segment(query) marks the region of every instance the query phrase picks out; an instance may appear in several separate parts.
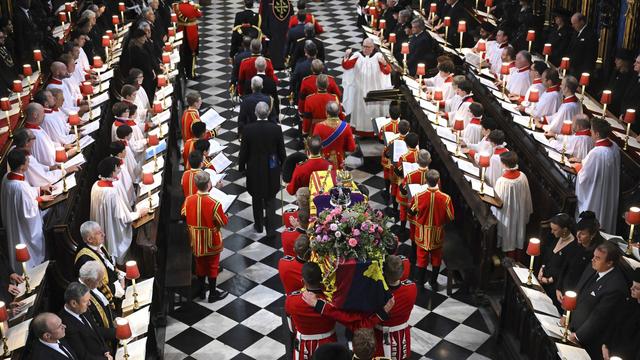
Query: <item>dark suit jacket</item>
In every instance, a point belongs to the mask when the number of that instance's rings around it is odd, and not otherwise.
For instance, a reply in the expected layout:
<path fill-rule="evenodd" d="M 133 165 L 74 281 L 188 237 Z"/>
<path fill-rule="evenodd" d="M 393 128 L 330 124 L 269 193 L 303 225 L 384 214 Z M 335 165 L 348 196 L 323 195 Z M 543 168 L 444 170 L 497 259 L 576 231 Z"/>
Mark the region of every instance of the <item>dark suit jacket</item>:
<path fill-rule="evenodd" d="M 626 298 L 624 305 L 619 307 L 617 311 L 617 315 L 614 322 L 616 325 L 615 329 L 610 335 L 607 345 L 612 355 L 620 356 L 623 359 L 640 360 L 640 304 L 637 299 L 631 298 Z"/>
<path fill-rule="evenodd" d="M 234 21 L 234 27 L 241 24 L 251 24 L 257 26 L 258 26 L 259 15 L 252 10 L 250 9 L 246 9 L 237 13 L 236 13 Z"/>
<path fill-rule="evenodd" d="M 65 338 L 80 359 L 97 360 L 105 360 L 104 353 L 110 351 L 104 340 L 98 331 L 98 326 L 93 320 L 91 316 L 83 315 L 89 323 L 91 328 L 70 314 L 63 308 L 58 314 L 62 321 L 66 327 L 66 333 Z"/>
<path fill-rule="evenodd" d="M 547 36 L 547 41 L 545 42 L 552 44 L 552 52 L 548 59 L 555 65 L 559 66 L 562 57 L 568 56 L 569 52 L 569 48 L 571 44 L 571 40 L 574 35 L 573 30 L 569 24 L 568 24 L 563 27 L 559 29 L 555 28 L 551 29 Z"/>
<path fill-rule="evenodd" d="M 325 50 L 323 41 L 315 37 L 311 38 L 307 37 L 302 38 L 298 39 L 293 50 L 293 54 L 292 59 L 290 62 L 293 71 L 295 68 L 295 64 L 301 59 L 305 58 L 304 49 L 304 45 L 306 40 L 310 40 L 316 45 L 317 49 L 317 54 L 316 58 L 322 60 L 324 63 L 325 59 Z"/>
<path fill-rule="evenodd" d="M 33 49 L 41 48 L 42 34 L 34 19 L 34 12 L 29 11 L 31 16 L 30 19 L 19 6 L 15 6 L 13 12 L 13 20 L 14 34 L 19 35 L 20 39 L 15 44 L 15 61 L 19 64 L 31 63 L 33 60 Z"/>
<path fill-rule="evenodd" d="M 286 41 L 284 49 L 284 55 L 285 57 L 289 56 L 291 61 L 292 57 L 293 59 L 293 54 L 299 39 L 304 39 L 304 23 L 300 23 L 295 26 L 289 29 L 286 36 Z M 296 62 L 290 62 L 289 64 L 290 68 Z"/>
<path fill-rule="evenodd" d="M 30 360 L 69 360 L 69 358 L 63 355 L 59 352 L 43 344 L 36 338 L 32 343 Z M 60 341 L 76 360 L 81 360 L 82 358 L 78 357 L 74 349 L 67 343 L 66 338 L 60 340 Z"/>
<path fill-rule="evenodd" d="M 575 32 L 570 44 L 569 54 L 570 60 L 570 73 L 578 78 L 579 78 L 581 73 L 585 72 L 592 73 L 595 67 L 595 62 L 597 55 L 597 48 L 598 42 L 596 34 L 590 24 L 587 24 L 586 26 L 579 35 Z"/>
<path fill-rule="evenodd" d="M 311 74 L 311 63 L 313 59 L 308 58 L 304 58 L 297 62 L 295 66 L 295 70 L 293 72 L 291 76 L 290 90 L 294 95 L 294 101 L 297 102 L 297 98 L 300 88 L 302 80 L 307 76 Z"/>
<path fill-rule="evenodd" d="M 638 112 L 640 112 L 640 96 L 637 95 L 640 94 L 640 77 L 637 73 L 633 73 L 633 76 L 629 76 L 632 78 L 629 83 L 621 102 L 621 109 L 624 109 L 625 112 L 627 108 L 628 109 L 634 109 Z M 636 117 L 636 121 L 632 124 L 632 128 L 636 134 L 640 132 L 640 117 Z"/>
<path fill-rule="evenodd" d="M 246 177 L 247 181 L 246 188 L 252 197 L 263 198 L 274 198 L 280 188 L 280 180 L 281 168 L 286 156 L 282 130 L 279 125 L 266 121 L 259 121 L 246 126 L 242 134 L 242 139 L 239 157 L 239 170 L 243 172 L 246 168 Z"/>
<path fill-rule="evenodd" d="M 238 127 L 240 134 L 242 134 L 244 127 L 249 124 L 257 121 L 257 118 L 255 114 L 256 105 L 260 102 L 265 102 L 270 105 L 271 109 L 269 120 L 274 123 L 278 123 L 278 119 L 275 110 L 275 101 L 268 95 L 261 92 L 259 93 L 254 93 L 243 96 L 238 117 Z"/>
<path fill-rule="evenodd" d="M 262 93 L 270 96 L 274 101 L 273 109 L 276 115 L 279 114 L 279 98 L 276 84 L 272 77 L 268 76 L 264 74 L 258 74 L 257 76 L 263 79 L 263 86 Z M 251 84 L 250 80 L 244 82 L 243 89 L 243 93 L 247 95 L 252 93 Z"/>
<path fill-rule="evenodd" d="M 433 41 L 429 35 L 424 31 L 419 34 L 409 37 L 409 53 L 407 56 L 407 64 L 410 75 L 415 75 L 418 62 L 419 63 L 425 63 L 428 69 L 435 66 L 435 54 Z"/>
<path fill-rule="evenodd" d="M 579 341 L 593 358 L 601 358 L 601 347 L 610 332 L 615 325 L 611 320 L 617 309 L 623 302 L 628 290 L 624 277 L 620 269 L 616 267 L 596 282 L 595 278 L 598 274 L 589 266 L 583 273 L 577 285 L 577 308 L 572 312 L 570 322 L 570 329 L 575 332 Z"/>

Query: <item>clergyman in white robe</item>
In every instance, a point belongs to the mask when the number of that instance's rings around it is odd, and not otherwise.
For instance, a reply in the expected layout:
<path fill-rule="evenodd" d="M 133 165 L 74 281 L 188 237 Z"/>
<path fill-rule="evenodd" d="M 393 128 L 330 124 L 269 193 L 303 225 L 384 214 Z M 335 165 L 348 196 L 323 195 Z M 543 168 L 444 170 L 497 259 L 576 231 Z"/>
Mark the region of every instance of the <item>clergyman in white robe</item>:
<path fill-rule="evenodd" d="M 564 98 L 558 110 L 555 114 L 549 116 L 545 116 L 544 119 L 549 125 L 542 128 L 546 131 L 549 131 L 557 134 L 561 132 L 562 125 L 565 120 L 572 120 L 576 114 L 582 114 L 582 105 L 577 99 L 576 95 L 572 95 Z"/>
<path fill-rule="evenodd" d="M 38 125 L 31 123 L 25 123 L 25 128 L 30 129 L 36 138 L 32 148 L 32 155 L 42 164 L 48 166 L 56 165 L 55 157 L 56 147 L 60 146 L 60 144 L 54 142 L 46 132 Z"/>
<path fill-rule="evenodd" d="M 574 135 L 557 135 L 557 139 L 550 139 L 550 145 L 560 153 L 565 143 L 565 153 L 570 155 L 580 161 L 582 161 L 587 155 L 594 145 L 590 130 L 586 130 L 577 131 Z"/>
<path fill-rule="evenodd" d="M 494 186 L 494 192 L 502 201 L 504 205 L 500 208 L 492 207 L 492 211 L 498 222 L 497 227 L 497 245 L 504 252 L 512 251 L 518 249 L 523 249 L 526 239 L 526 226 L 533 211 L 531 194 L 527 178 L 525 174 L 516 169 L 505 169 L 504 173 L 497 180 Z"/>
<path fill-rule="evenodd" d="M 531 84 L 530 71 L 530 66 L 526 66 L 521 68 L 512 68 L 510 72 L 509 79 L 506 85 L 506 88 L 511 95 L 516 95 L 524 97 Z"/>
<path fill-rule="evenodd" d="M 528 105 L 525 111 L 534 117 L 538 117 L 549 116 L 555 114 L 558 110 L 563 100 L 562 94 L 558 85 L 554 85 L 545 89 L 544 91 L 540 93 L 539 100 L 537 103 Z"/>
<path fill-rule="evenodd" d="M 68 116 L 58 109 L 49 109 L 45 108 L 45 117 L 41 126 L 51 139 L 53 141 L 60 144 L 70 144 L 76 142 L 76 136 L 70 133 L 71 128 L 67 121 Z"/>

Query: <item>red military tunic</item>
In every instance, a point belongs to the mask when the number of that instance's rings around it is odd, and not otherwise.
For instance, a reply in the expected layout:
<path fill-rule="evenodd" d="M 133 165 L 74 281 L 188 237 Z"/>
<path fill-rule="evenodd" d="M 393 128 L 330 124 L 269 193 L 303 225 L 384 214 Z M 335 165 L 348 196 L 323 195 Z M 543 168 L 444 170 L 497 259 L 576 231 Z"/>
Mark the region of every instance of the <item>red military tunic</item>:
<path fill-rule="evenodd" d="M 407 212 L 406 210 L 408 205 L 407 201 L 408 197 L 408 184 L 417 184 L 422 185 L 426 184 L 426 175 L 429 169 L 427 168 L 420 168 L 412 172 L 405 176 L 401 185 L 401 189 L 399 189 L 398 194 L 397 200 L 400 205 L 400 219 L 403 221 L 407 219 Z M 412 224 L 410 224 L 410 231 L 413 235 L 414 228 Z"/>
<path fill-rule="evenodd" d="M 324 159 L 319 155 L 311 155 L 307 160 L 297 164 L 292 175 L 291 180 L 287 186 L 287 192 L 292 195 L 295 195 L 298 189 L 302 187 L 308 187 L 311 174 L 316 171 L 327 170 L 330 165 L 330 162 Z"/>
<path fill-rule="evenodd" d="M 329 317 L 316 313 L 312 307 L 306 304 L 302 298 L 302 293 L 298 291 L 286 295 L 285 306 L 285 311 L 291 318 L 297 332 L 298 346 L 294 348 L 294 360 L 310 360 L 318 347 L 323 344 L 336 342 L 337 338 L 335 332 L 335 320 Z M 324 295 L 320 292 L 315 294 L 321 299 L 324 299 Z"/>
<path fill-rule="evenodd" d="M 435 267 L 440 265 L 441 250 L 444 238 L 444 225 L 454 219 L 454 208 L 450 197 L 446 194 L 440 191 L 438 187 L 434 187 L 418 194 L 411 199 L 411 211 L 416 214 L 411 221 L 415 226 L 415 230 L 414 239 L 417 246 L 417 267 L 426 268 L 427 251 L 435 251 L 432 255 L 432 263 Z"/>
<path fill-rule="evenodd" d="M 286 227 L 293 227 L 291 222 L 291 218 L 295 218 L 297 221 L 298 217 L 298 210 L 296 209 L 289 209 L 284 211 L 283 216 L 283 225 Z"/>
<path fill-rule="evenodd" d="M 403 168 L 403 162 L 413 163 L 417 162 L 418 154 L 418 148 L 408 148 L 408 152 L 401 156 L 398 161 L 395 165 L 394 171 L 396 176 L 395 179 L 395 186 L 392 186 L 392 194 L 400 205 L 407 206 L 407 200 L 406 195 L 401 194 L 398 188 L 402 183 L 404 179 Z"/>
<path fill-rule="evenodd" d="M 403 360 L 411 358 L 411 342 L 410 327 L 408 323 L 409 318 L 416 301 L 417 293 L 417 289 L 416 284 L 409 280 L 405 280 L 396 286 L 389 286 L 395 300 L 395 304 L 388 314 L 389 318 L 375 327 L 376 347 L 376 356 L 383 356 L 388 357 L 394 360 Z M 388 343 L 385 343 L 384 333 L 388 334 L 386 338 Z"/>
<path fill-rule="evenodd" d="M 386 157 L 385 154 L 389 153 L 392 159 L 393 155 L 393 144 L 393 139 L 388 145 L 384 147 L 381 157 L 381 164 L 383 168 L 383 175 L 385 180 L 391 181 L 392 186 L 395 186 L 396 180 L 396 176 L 393 170 L 393 163 L 391 159 Z M 404 141 L 405 135 L 400 134 L 397 139 Z M 393 191 L 390 192 L 393 193 Z"/>
<path fill-rule="evenodd" d="M 378 135 L 380 140 L 383 140 L 385 131 L 386 132 L 391 132 L 395 134 L 399 133 L 399 127 L 398 129 L 400 119 L 391 119 L 391 121 L 380 128 L 379 133 Z"/>
<path fill-rule="evenodd" d="M 323 142 L 323 147 L 322 151 L 325 159 L 329 160 L 336 169 L 342 169 L 343 167 L 345 156 L 345 152 L 353 152 L 356 148 L 355 140 L 350 125 L 336 118 L 329 118 L 315 126 L 313 134 L 320 136 Z M 340 133 L 338 129 L 343 129 Z"/>
<path fill-rule="evenodd" d="M 282 232 L 281 237 L 284 255 L 292 256 L 295 257 L 296 255 L 294 249 L 294 244 L 300 235 L 305 234 L 304 229 L 295 228 L 291 227 L 286 227 L 284 231 Z"/>
<path fill-rule="evenodd" d="M 240 64 L 238 75 L 238 94 L 243 95 L 246 89 L 242 89 L 242 85 L 247 81 L 249 81 L 257 74 L 257 70 L 255 66 L 255 62 L 258 56 L 262 56 L 259 54 L 252 54 L 251 56 L 242 60 Z M 265 74 L 273 79 L 277 84 L 279 81 L 275 74 L 274 69 L 272 63 L 270 59 L 265 57 L 266 65 Z"/>
<path fill-rule="evenodd" d="M 403 265 L 403 272 L 401 276 L 400 281 L 404 281 L 409 279 L 411 268 L 411 264 L 410 259 L 406 257 L 403 255 L 397 255 L 401 258 Z"/>
<path fill-rule="evenodd" d="M 178 3 L 175 3 L 171 6 L 178 17 L 178 31 L 185 31 L 186 40 L 190 50 L 195 54 L 197 52 L 199 43 L 199 35 L 197 19 L 203 16 L 200 10 L 200 6 L 188 1 L 184 0 Z"/>
<path fill-rule="evenodd" d="M 304 108 L 304 102 L 307 96 L 311 95 L 317 92 L 317 74 L 313 74 L 307 76 L 302 80 L 298 94 L 298 108 L 301 112 Z M 342 93 L 333 76 L 327 75 L 328 83 L 327 92 L 336 95 L 340 100 L 342 96 Z"/>
<path fill-rule="evenodd" d="M 193 123 L 200 121 L 199 113 L 197 109 L 187 108 L 184 112 L 181 119 L 181 124 L 182 128 L 181 128 L 183 140 L 185 142 L 193 137 L 191 129 Z"/>
<path fill-rule="evenodd" d="M 182 157 L 183 155 L 183 159 L 184 169 L 186 170 L 190 169 L 189 160 L 188 162 L 189 156 L 189 155 L 194 148 L 194 146 L 195 142 L 200 139 L 195 138 L 191 137 L 193 138 L 190 138 L 184 142 L 183 152 Z"/>
<path fill-rule="evenodd" d="M 196 262 L 196 275 L 216 278 L 218 274 L 219 255 L 223 249 L 223 242 L 220 228 L 228 223 L 228 219 L 224 212 L 221 204 L 216 200 L 210 197 L 208 193 L 199 192 L 186 198 L 181 211 L 181 215 L 185 217 L 190 241 L 192 249 Z"/>
<path fill-rule="evenodd" d="M 306 16 L 304 23 L 310 23 L 314 24 L 314 28 L 315 32 L 316 35 L 320 34 L 324 32 L 323 28 L 320 24 L 315 18 L 312 14 L 307 13 Z M 289 22 L 289 28 L 292 28 L 299 24 L 299 21 L 297 16 L 291 16 Z"/>
<path fill-rule="evenodd" d="M 188 169 L 190 170 L 185 170 L 182 176 L 181 183 L 183 191 L 184 197 L 186 198 L 189 196 L 197 193 L 197 188 L 194 179 L 195 174 L 201 171 L 201 169 Z"/>
<path fill-rule="evenodd" d="M 279 260 L 278 267 L 279 275 L 286 295 L 303 288 L 302 275 L 302 267 L 305 262 L 299 258 L 287 255 Z"/>
<path fill-rule="evenodd" d="M 302 129 L 303 134 L 313 133 L 313 130 L 316 124 L 327 119 L 326 105 L 330 102 L 337 102 L 340 107 L 341 107 L 339 98 L 335 95 L 324 91 L 320 91 L 310 95 L 304 100 L 304 108 L 301 109 L 302 111 L 303 122 Z M 345 114 L 340 110 L 339 118 L 344 121 Z"/>

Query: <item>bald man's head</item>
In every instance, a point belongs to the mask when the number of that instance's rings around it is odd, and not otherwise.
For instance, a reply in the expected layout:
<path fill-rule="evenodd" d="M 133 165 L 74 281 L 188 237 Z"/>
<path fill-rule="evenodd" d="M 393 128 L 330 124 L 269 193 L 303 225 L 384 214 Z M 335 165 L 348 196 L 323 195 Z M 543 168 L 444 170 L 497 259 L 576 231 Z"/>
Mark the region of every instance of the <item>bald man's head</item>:
<path fill-rule="evenodd" d="M 58 79 L 62 79 L 67 77 L 67 66 L 62 62 L 58 61 L 54 61 L 51 65 L 50 67 L 51 73 L 53 77 Z"/>
<path fill-rule="evenodd" d="M 25 118 L 26 116 L 25 122 L 37 125 L 41 125 L 44 119 L 44 107 L 37 103 L 33 102 L 28 104 L 25 110 Z"/>

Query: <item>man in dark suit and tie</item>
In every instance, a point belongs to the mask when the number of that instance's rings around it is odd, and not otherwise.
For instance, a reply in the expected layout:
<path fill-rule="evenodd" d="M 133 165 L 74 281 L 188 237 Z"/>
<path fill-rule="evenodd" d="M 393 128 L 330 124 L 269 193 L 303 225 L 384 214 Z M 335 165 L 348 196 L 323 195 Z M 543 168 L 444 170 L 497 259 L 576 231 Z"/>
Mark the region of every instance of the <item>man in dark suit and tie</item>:
<path fill-rule="evenodd" d="M 65 304 L 59 315 L 66 328 L 66 339 L 77 355 L 79 359 L 102 360 L 106 359 L 112 360 L 109 349 L 105 341 L 98 331 L 98 326 L 91 317 L 85 315 L 89 307 L 91 295 L 87 286 L 78 282 L 72 282 L 68 286 L 64 294 Z"/>
<path fill-rule="evenodd" d="M 580 13 L 575 13 L 571 18 L 571 25 L 575 31 L 569 46 L 570 68 L 570 73 L 578 78 L 580 77 L 581 73 L 585 72 L 593 74 L 597 53 L 598 38 L 592 26 L 588 23 L 584 15 Z"/>
<path fill-rule="evenodd" d="M 254 230 L 260 234 L 266 224 L 267 236 L 271 237 L 275 236 L 278 225 L 275 210 L 275 198 L 280 186 L 281 167 L 286 157 L 282 130 L 280 126 L 267 120 L 269 113 L 269 105 L 263 101 L 256 105 L 255 112 L 258 121 L 247 126 L 243 131 L 239 159 L 239 169 L 242 173 L 246 170 L 246 189 L 252 197 L 252 202 L 254 221 Z"/>
<path fill-rule="evenodd" d="M 293 45 L 293 49 L 290 49 L 292 56 L 289 63 L 292 71 L 295 70 L 295 64 L 301 59 L 305 56 L 304 50 L 305 42 L 309 41 L 313 42 L 316 46 L 317 50 L 316 58 L 324 62 L 325 60 L 325 53 L 324 44 L 322 40 L 316 37 L 314 25 L 311 23 L 305 23 L 304 26 L 304 36 L 298 39 Z"/>
<path fill-rule="evenodd" d="M 619 267 L 621 259 L 621 252 L 613 243 L 606 241 L 594 250 L 591 266 L 586 268 L 577 286 L 577 306 L 571 315 L 569 327 L 571 331 L 569 339 L 584 346 L 593 359 L 602 359 L 601 348 L 615 324 L 611 319 L 615 314 L 616 308 L 623 304 L 628 292 L 628 288 L 623 274 Z"/>
<path fill-rule="evenodd" d="M 266 59 L 261 56 L 256 59 L 255 63 L 255 67 L 257 72 L 256 76 L 262 78 L 262 93 L 268 95 L 272 98 L 274 102 L 273 109 L 276 115 L 280 114 L 279 113 L 279 106 L 280 106 L 276 83 L 272 77 L 266 75 L 266 65 L 267 67 Z M 242 89 L 243 94 L 250 94 L 253 92 L 251 88 L 251 78 L 244 82 Z"/>
<path fill-rule="evenodd" d="M 265 102 L 269 107 L 269 113 L 268 120 L 274 123 L 278 123 L 278 116 L 275 110 L 275 101 L 268 95 L 263 93 L 263 82 L 262 78 L 258 76 L 254 76 L 251 80 L 251 94 L 243 96 L 238 117 L 238 132 L 241 137 L 243 130 L 246 125 L 256 122 L 256 113 L 255 115 L 256 105 L 260 102 Z"/>
<path fill-rule="evenodd" d="M 19 64 L 31 63 L 33 59 L 32 53 L 33 49 L 39 49 L 41 44 L 43 35 L 41 30 L 38 26 L 31 9 L 31 0 L 16 0 L 16 6 L 13 11 L 13 17 L 14 33 L 20 35 L 20 41 L 16 41 L 15 46 L 15 61 Z"/>
<path fill-rule="evenodd" d="M 409 73 L 413 76 L 415 75 L 418 63 L 424 63 L 428 68 L 436 66 L 435 56 L 436 52 L 434 48 L 433 40 L 431 38 L 425 31 L 425 25 L 423 20 L 419 19 L 414 19 L 411 23 L 412 35 L 409 39 L 409 53 L 407 56 L 407 65 Z"/>
<path fill-rule="evenodd" d="M 77 356 L 74 350 L 65 339 L 66 326 L 58 316 L 52 313 L 44 312 L 36 316 L 30 325 L 30 331 L 34 338 L 30 347 L 30 360 L 80 360 L 81 358 Z"/>

